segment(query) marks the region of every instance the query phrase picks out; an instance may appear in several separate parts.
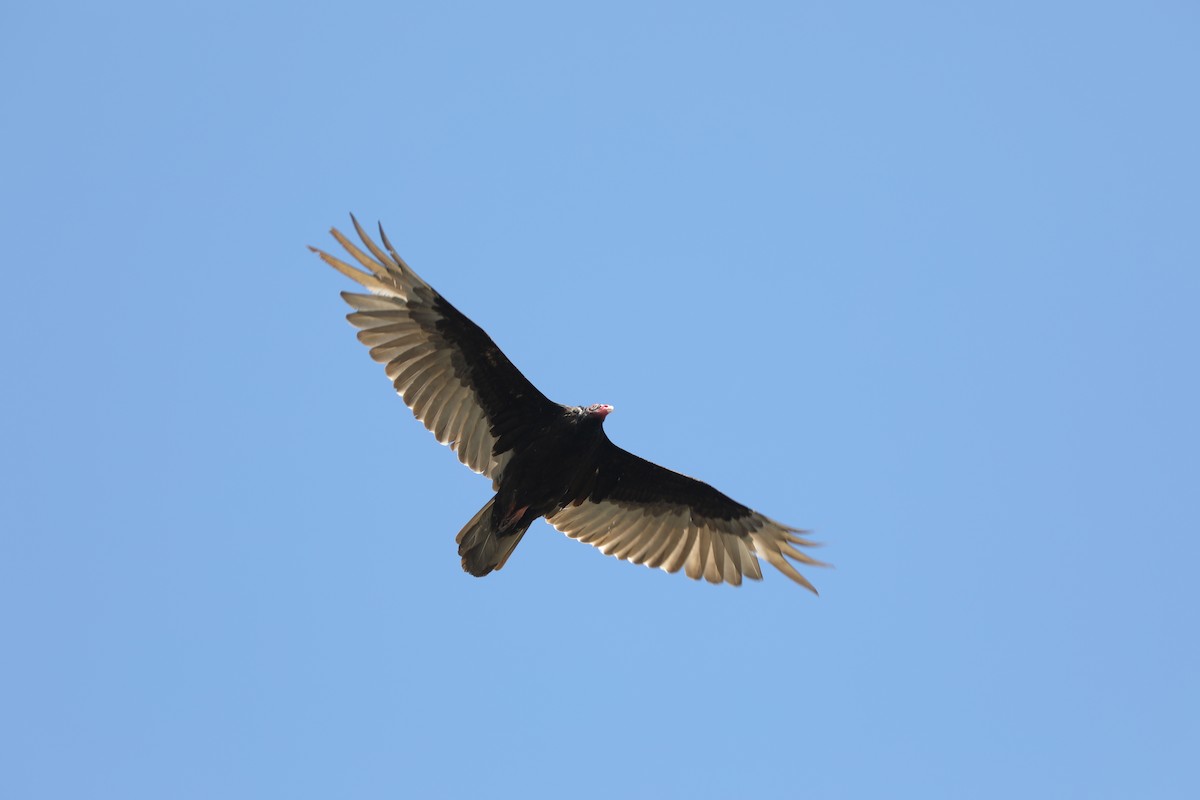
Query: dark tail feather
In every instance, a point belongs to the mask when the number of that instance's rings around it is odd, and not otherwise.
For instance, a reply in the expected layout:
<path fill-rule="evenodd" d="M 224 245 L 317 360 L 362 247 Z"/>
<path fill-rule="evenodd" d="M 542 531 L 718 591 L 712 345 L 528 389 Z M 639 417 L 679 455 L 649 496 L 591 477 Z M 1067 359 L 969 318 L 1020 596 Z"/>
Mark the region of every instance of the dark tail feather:
<path fill-rule="evenodd" d="M 466 525 L 456 537 L 464 571 L 478 577 L 484 576 L 495 570 L 501 569 L 523 536 L 528 526 L 506 533 L 502 536 L 498 535 L 494 528 L 492 511 L 495 500 L 494 496 Z"/>

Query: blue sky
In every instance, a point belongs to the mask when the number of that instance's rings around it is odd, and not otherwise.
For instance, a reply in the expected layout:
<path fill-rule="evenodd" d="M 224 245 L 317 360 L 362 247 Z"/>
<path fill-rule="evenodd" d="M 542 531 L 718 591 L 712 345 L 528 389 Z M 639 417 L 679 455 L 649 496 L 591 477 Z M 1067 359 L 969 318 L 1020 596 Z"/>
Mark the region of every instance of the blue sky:
<path fill-rule="evenodd" d="M 25 798 L 522 797 L 1194 797 L 1200 794 L 1200 591 L 1196 590 L 1200 307 L 1200 109 L 1195 101 L 1200 15 L 1190 3 L 842 4 L 113 4 L 6 7 L 2 214 L 6 244 L 0 527 L 0 796 Z M 813 572 L 820 599 L 774 574 L 735 590 L 616 562 L 537 523 L 504 571 L 481 581 L 461 573 L 452 538 L 489 490 L 412 419 L 342 317 L 344 280 L 306 251 L 351 212 L 379 221 L 415 269 L 484 328 L 547 395 L 566 403 L 612 402 L 609 436 L 639 454 L 702 479 L 779 520 L 814 530 L 835 569 Z"/>

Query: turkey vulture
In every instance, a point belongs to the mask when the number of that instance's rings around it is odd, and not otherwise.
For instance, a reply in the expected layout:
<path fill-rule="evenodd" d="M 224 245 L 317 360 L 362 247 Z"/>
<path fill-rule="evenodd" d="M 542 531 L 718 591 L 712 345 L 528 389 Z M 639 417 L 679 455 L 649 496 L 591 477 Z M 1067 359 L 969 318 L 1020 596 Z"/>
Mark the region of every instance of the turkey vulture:
<path fill-rule="evenodd" d="M 396 252 L 380 225 L 381 249 L 350 216 L 367 254 L 334 227 L 330 233 L 365 272 L 317 248 L 310 248 L 332 267 L 369 290 L 370 294 L 342 292 L 341 297 L 355 310 L 347 316 L 375 360 L 386 365 L 387 377 L 417 418 L 467 466 L 491 479 L 495 493 L 456 537 L 464 571 L 479 577 L 502 568 L 530 525 L 540 516 L 566 535 L 597 547 L 605 554 L 674 573 L 682 568 L 690 578 L 741 585 L 743 577 L 762 579 L 759 555 L 807 590 L 817 591 L 788 559 L 812 566 L 824 566 L 796 548 L 813 546 L 797 529 L 782 525 L 742 505 L 708 485 L 645 460 L 611 443 L 602 426 L 612 405 L 563 406 L 548 399 L 508 360 L 487 334 L 420 278 Z"/>

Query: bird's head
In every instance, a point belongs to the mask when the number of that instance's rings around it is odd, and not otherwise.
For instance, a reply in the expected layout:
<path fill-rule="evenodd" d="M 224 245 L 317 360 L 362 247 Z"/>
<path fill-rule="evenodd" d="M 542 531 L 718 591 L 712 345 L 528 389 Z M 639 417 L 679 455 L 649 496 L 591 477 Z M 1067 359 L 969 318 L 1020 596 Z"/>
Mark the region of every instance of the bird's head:
<path fill-rule="evenodd" d="M 582 409 L 582 413 L 585 418 L 601 421 L 615 409 L 612 405 L 604 404 L 593 404 Z"/>

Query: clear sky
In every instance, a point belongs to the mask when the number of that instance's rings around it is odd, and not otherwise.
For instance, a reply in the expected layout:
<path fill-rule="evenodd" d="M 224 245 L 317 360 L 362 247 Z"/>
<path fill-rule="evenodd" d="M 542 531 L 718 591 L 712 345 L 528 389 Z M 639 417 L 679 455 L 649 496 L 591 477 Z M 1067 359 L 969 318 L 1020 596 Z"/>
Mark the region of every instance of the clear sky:
<path fill-rule="evenodd" d="M 1200 797 L 1200 462 L 1200 102 L 1200 13 L 1194 3 L 248 3 L 116 3 L 19 3 L 4 8 L 1 212 L 5 244 L 0 534 L 0 797 L 17 798 L 635 797 L 1186 798 Z M 343 319 L 346 281 L 306 251 L 351 212 L 384 225 L 414 268 L 487 331 L 546 395 L 566 403 L 614 403 L 609 436 L 639 454 L 704 480 L 780 521 L 811 529 L 836 569 L 810 571 L 819 599 L 776 574 L 734 590 L 619 562 L 536 523 L 504 571 L 480 581 L 461 572 L 453 538 L 490 491 L 412 418 Z"/>

